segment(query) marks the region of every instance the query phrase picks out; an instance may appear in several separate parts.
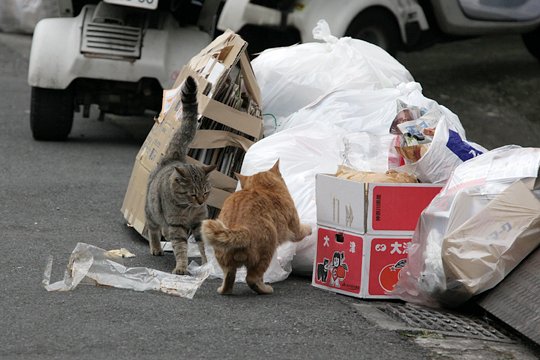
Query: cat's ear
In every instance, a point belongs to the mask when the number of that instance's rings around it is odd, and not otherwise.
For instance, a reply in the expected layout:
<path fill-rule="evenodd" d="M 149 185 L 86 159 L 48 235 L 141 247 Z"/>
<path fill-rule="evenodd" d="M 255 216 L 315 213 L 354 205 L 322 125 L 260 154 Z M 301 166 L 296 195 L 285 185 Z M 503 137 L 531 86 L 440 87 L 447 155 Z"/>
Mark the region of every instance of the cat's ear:
<path fill-rule="evenodd" d="M 216 165 L 210 165 L 206 166 L 203 166 L 203 171 L 206 173 L 204 174 L 209 174 L 211 172 L 215 169 L 216 169 Z"/>
<path fill-rule="evenodd" d="M 278 159 L 275 163 L 270 170 L 272 172 L 280 175 L 281 174 L 279 170 L 279 161 L 280 163 L 279 157 Z"/>
<path fill-rule="evenodd" d="M 175 170 L 180 176 L 185 177 L 186 174 L 183 168 L 179 167 L 174 167 Z"/>
<path fill-rule="evenodd" d="M 245 186 L 246 181 L 248 177 L 235 172 L 234 174 L 235 176 L 239 181 L 242 188 L 246 187 Z"/>

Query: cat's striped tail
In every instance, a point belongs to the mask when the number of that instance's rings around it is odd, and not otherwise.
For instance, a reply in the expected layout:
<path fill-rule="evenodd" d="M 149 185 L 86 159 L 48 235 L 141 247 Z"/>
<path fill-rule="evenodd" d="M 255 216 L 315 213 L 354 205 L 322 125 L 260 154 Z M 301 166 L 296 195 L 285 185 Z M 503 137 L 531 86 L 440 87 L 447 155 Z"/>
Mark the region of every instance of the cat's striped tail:
<path fill-rule="evenodd" d="M 180 130 L 174 134 L 162 159 L 160 160 L 164 163 L 171 161 L 180 161 L 185 162 L 189 145 L 192 141 L 194 139 L 198 124 L 198 116 L 197 83 L 193 77 L 188 76 L 182 85 L 181 92 L 182 114 Z"/>
<path fill-rule="evenodd" d="M 224 223 L 219 220 L 203 220 L 201 228 L 201 234 L 204 241 L 215 247 L 240 248 L 244 248 L 249 245 L 250 235 L 247 228 L 231 229 L 227 228 Z"/>

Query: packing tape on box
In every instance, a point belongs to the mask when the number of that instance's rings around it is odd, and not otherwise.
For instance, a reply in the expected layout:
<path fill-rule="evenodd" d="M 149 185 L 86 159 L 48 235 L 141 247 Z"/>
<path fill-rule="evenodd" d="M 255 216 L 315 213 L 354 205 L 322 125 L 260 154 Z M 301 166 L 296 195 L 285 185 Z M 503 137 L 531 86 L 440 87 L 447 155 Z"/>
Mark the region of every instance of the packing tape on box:
<path fill-rule="evenodd" d="M 262 132 L 263 123 L 259 119 L 246 113 L 227 106 L 215 100 L 209 98 L 205 96 L 201 96 L 199 104 L 199 109 L 203 109 L 202 114 L 210 119 L 244 133 L 253 137 L 258 140 Z"/>
<path fill-rule="evenodd" d="M 224 148 L 227 146 L 233 146 L 241 148 L 246 152 L 254 143 L 254 142 L 240 135 L 221 130 L 212 130 L 198 129 L 193 141 L 190 143 L 189 147 L 193 149 L 205 149 Z"/>

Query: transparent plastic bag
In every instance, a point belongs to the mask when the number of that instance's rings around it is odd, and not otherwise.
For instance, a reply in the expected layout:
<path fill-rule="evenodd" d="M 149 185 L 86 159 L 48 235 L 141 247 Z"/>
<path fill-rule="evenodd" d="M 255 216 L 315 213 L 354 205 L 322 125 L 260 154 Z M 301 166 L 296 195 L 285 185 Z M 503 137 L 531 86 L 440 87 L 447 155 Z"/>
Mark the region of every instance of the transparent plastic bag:
<path fill-rule="evenodd" d="M 540 149 L 506 146 L 491 151 L 465 162 L 457 167 L 445 186 L 421 215 L 409 249 L 407 265 L 403 268 L 393 293 L 404 300 L 430 306 L 458 306 L 474 296 L 495 286 L 529 253 L 540 244 L 540 195 L 533 190 L 540 166 Z"/>
<path fill-rule="evenodd" d="M 49 257 L 42 282 L 47 291 L 69 291 L 74 289 L 81 283 L 96 284 L 139 291 L 154 290 L 181 297 L 192 299 L 198 289 L 210 274 L 210 269 L 208 265 L 199 266 L 193 262 L 188 266 L 188 270 L 192 276 L 184 275 L 177 275 L 143 267 L 127 268 L 118 262 L 119 257 L 112 252 L 84 243 L 78 243 L 71 255 L 63 280 L 50 284 L 53 260 L 52 256 Z"/>

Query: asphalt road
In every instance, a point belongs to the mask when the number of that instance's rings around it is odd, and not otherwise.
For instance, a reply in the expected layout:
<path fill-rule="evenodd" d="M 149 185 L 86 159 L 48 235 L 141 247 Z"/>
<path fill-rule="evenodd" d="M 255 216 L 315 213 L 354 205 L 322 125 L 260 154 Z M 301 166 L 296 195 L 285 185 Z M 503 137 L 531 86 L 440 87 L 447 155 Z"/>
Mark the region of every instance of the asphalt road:
<path fill-rule="evenodd" d="M 48 254 L 54 255 L 53 280 L 60 279 L 70 253 L 79 241 L 109 249 L 125 247 L 138 256 L 125 262 L 126 266 L 143 266 L 170 272 L 174 264 L 173 256 L 154 257 L 149 254 L 147 244 L 132 230 L 126 226 L 120 210 L 135 156 L 149 127 L 148 122 L 135 119 L 119 121 L 76 118 L 71 136 L 66 143 L 47 143 L 33 141 L 29 127 L 30 89 L 26 82 L 30 37 L 0 34 L 0 156 L 2 167 L 0 179 L 0 218 L 1 240 L 0 359 L 76 358 L 81 359 L 173 359 L 206 358 L 249 359 L 253 358 L 296 359 L 354 358 L 359 359 L 428 359 L 434 356 L 410 337 L 383 329 L 363 318 L 352 306 L 358 300 L 312 288 L 309 279 L 294 276 L 274 285 L 275 293 L 268 297 L 256 296 L 244 285 L 237 285 L 234 296 L 224 297 L 217 294 L 218 280 L 207 280 L 192 300 L 157 293 L 82 286 L 70 292 L 46 292 L 40 283 Z M 527 146 L 540 146 L 540 66 L 513 37 L 500 39 L 441 45 L 423 52 L 398 57 L 425 88 L 425 94 L 450 108 L 459 115 L 471 139 L 490 148 L 512 143 Z"/>

